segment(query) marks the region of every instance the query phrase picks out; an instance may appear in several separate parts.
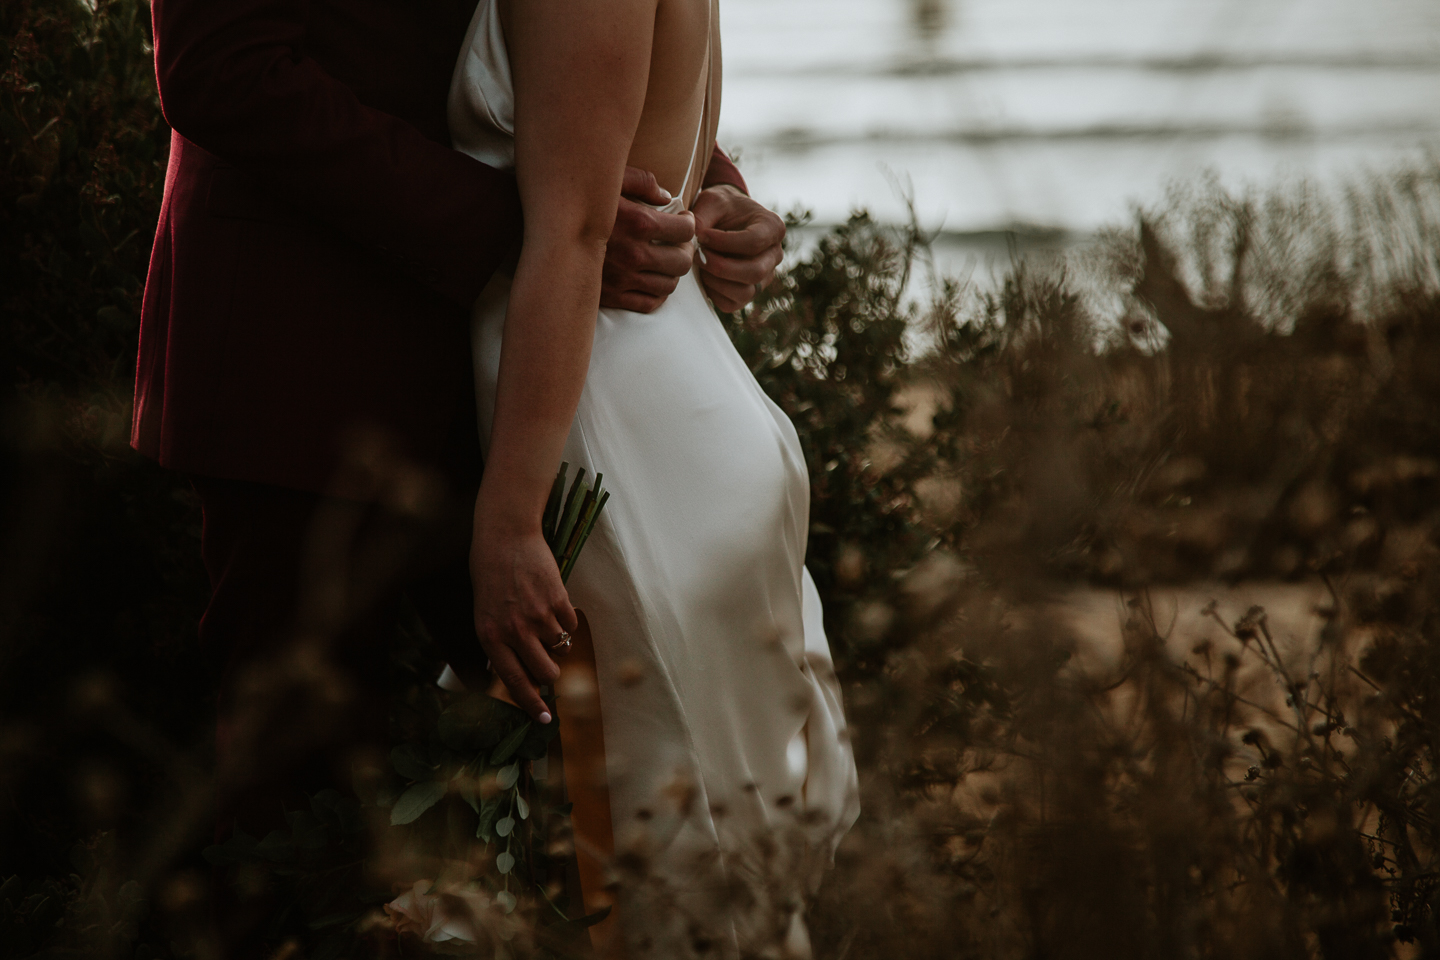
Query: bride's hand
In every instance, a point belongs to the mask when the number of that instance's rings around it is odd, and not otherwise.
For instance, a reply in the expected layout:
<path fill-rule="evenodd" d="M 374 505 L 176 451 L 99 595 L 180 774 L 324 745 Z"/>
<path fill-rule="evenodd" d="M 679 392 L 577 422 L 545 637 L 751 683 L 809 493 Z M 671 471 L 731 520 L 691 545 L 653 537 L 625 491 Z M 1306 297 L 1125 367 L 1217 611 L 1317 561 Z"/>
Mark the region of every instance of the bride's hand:
<path fill-rule="evenodd" d="M 552 719 L 536 685 L 555 683 L 560 672 L 548 649 L 559 641 L 562 631 L 573 634 L 578 623 L 554 559 L 538 529 L 532 532 L 507 531 L 487 522 L 477 510 L 470 564 L 474 595 L 474 618 L 477 635 L 496 675 L 503 681 L 516 703 L 542 725 Z"/>

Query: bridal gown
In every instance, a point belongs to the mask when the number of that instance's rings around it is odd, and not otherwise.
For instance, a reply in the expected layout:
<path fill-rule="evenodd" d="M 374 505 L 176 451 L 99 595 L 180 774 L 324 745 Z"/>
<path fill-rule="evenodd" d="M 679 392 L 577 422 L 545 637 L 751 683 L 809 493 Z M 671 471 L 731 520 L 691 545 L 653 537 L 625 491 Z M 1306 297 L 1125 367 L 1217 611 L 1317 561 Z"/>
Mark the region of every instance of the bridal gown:
<path fill-rule="evenodd" d="M 795 428 L 761 388 L 734 348 L 693 271 L 651 315 L 600 308 L 588 376 L 563 456 L 573 466 L 604 475 L 611 498 L 568 583 L 571 600 L 588 614 L 596 653 L 616 850 L 627 871 L 618 914 L 633 958 L 736 954 L 764 947 L 788 932 L 790 951 L 803 955 L 806 937 L 798 911 L 858 813 L 857 777 L 816 589 L 805 566 L 810 484 Z M 449 118 L 456 148 L 494 167 L 514 167 L 513 88 L 496 0 L 480 0 L 450 90 Z M 510 279 L 497 275 L 476 304 L 472 332 L 482 445 L 488 446 Z M 718 37 L 712 0 L 710 86 L 686 185 L 710 153 L 718 101 Z M 679 197 L 664 210 L 682 210 Z"/>

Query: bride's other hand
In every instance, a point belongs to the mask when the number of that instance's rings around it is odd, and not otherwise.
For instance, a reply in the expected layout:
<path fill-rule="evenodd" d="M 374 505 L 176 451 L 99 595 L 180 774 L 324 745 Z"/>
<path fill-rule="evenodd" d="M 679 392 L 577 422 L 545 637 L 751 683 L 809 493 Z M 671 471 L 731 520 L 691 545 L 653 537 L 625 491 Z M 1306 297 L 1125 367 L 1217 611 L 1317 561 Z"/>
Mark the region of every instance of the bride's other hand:
<path fill-rule="evenodd" d="M 602 279 L 601 306 L 649 314 L 658 308 L 675 289 L 680 278 L 690 271 L 694 255 L 695 219 L 690 213 L 666 214 L 653 208 L 670 203 L 671 195 L 659 186 L 653 173 L 626 166 L 615 224 L 607 245 Z"/>
<path fill-rule="evenodd" d="M 478 639 L 494 670 L 518 705 L 540 723 L 550 723 L 551 717 L 536 684 L 552 684 L 559 678 L 559 668 L 549 651 L 563 632 L 574 633 L 578 622 L 553 557 L 539 531 L 520 533 L 498 529 L 502 525 L 487 523 L 481 511 L 477 510 L 470 562 L 474 596 L 474 619 Z"/>
<path fill-rule="evenodd" d="M 702 189 L 692 206 L 697 225 L 696 234 L 702 252 L 699 256 L 702 282 L 714 305 L 723 312 L 733 312 L 747 305 L 762 287 L 769 283 L 783 257 L 782 244 L 786 230 L 784 220 L 733 186 L 725 184 Z"/>

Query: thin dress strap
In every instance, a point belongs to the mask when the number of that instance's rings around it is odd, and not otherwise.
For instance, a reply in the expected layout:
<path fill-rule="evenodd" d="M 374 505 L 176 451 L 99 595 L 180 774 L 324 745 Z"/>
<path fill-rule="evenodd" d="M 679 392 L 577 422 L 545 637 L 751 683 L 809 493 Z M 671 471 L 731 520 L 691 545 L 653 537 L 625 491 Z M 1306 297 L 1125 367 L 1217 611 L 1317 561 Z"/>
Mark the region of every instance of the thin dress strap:
<path fill-rule="evenodd" d="M 715 0 L 709 0 L 709 25 L 707 32 L 705 95 L 687 169 L 681 184 L 681 197 L 690 197 L 691 176 L 697 173 L 697 161 L 700 161 L 702 154 L 701 146 L 705 133 L 712 127 L 713 89 L 716 44 L 715 39 Z M 698 172 L 701 178 L 708 163 L 709 149 L 704 149 L 704 161 L 700 163 Z M 696 191 L 698 195 L 698 182 Z"/>

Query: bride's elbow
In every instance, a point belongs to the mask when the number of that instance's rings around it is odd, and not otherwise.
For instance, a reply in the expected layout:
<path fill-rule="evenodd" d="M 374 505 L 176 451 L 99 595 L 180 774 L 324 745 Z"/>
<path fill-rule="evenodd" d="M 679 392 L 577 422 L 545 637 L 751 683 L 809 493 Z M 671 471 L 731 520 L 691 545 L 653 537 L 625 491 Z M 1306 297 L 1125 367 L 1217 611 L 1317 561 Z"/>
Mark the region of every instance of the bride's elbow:
<path fill-rule="evenodd" d="M 533 225 L 527 220 L 523 246 L 530 252 L 587 260 L 594 259 L 603 262 L 615 220 L 613 209 L 608 217 L 601 216 L 577 218 L 565 223 L 537 224 Z"/>

